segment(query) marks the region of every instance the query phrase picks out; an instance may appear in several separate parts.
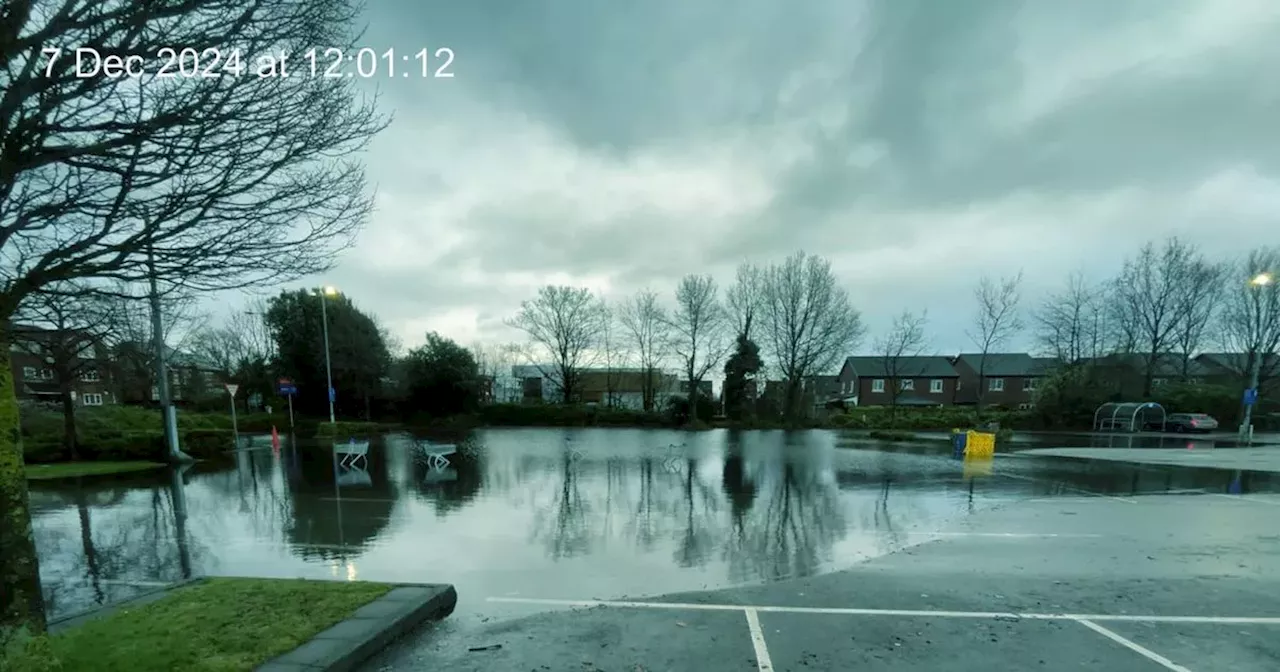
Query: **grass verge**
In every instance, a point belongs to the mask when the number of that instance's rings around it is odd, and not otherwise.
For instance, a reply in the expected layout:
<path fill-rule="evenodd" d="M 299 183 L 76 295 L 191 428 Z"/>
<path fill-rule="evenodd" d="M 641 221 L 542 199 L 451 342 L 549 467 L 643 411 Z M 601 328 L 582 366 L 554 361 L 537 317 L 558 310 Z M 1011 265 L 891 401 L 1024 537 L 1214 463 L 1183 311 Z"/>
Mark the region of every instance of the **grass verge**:
<path fill-rule="evenodd" d="M 31 667 L 27 669 L 55 669 L 64 672 L 169 672 L 176 669 L 200 672 L 248 672 L 274 657 L 287 653 L 389 591 L 393 586 L 377 583 L 279 579 L 211 578 L 177 589 L 155 602 L 118 610 L 48 638 L 48 650 L 55 661 L 52 667 Z"/>
<path fill-rule="evenodd" d="M 45 480 L 142 471 L 165 467 L 162 463 L 147 461 L 104 461 L 100 462 L 73 462 L 46 464 L 28 464 L 25 468 L 27 480 Z"/>
<path fill-rule="evenodd" d="M 909 442 L 918 440 L 915 434 L 910 432 L 898 430 L 874 430 L 869 433 L 869 437 L 873 439 L 892 442 Z"/>

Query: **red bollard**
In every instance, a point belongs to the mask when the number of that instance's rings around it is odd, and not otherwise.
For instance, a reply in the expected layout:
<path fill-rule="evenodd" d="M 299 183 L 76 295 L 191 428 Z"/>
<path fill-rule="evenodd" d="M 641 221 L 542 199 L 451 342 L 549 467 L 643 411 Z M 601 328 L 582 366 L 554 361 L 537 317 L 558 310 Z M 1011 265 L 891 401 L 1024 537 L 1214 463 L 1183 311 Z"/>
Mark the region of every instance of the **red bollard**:
<path fill-rule="evenodd" d="M 280 439 L 277 430 L 275 426 L 272 426 L 271 441 L 273 452 L 279 453 L 280 449 Z"/>

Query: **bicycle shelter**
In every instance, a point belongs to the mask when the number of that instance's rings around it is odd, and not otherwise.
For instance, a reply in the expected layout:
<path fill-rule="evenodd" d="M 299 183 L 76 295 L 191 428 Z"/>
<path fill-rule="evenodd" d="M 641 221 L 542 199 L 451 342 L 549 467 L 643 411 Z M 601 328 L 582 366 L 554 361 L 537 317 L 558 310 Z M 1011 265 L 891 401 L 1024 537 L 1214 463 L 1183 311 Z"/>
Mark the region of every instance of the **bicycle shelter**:
<path fill-rule="evenodd" d="M 1095 412 L 1093 429 L 1103 431 L 1123 431 L 1134 432 L 1141 431 L 1149 425 L 1157 425 L 1163 431 L 1166 420 L 1166 413 L 1162 406 L 1155 402 L 1109 402 L 1101 405 Z"/>

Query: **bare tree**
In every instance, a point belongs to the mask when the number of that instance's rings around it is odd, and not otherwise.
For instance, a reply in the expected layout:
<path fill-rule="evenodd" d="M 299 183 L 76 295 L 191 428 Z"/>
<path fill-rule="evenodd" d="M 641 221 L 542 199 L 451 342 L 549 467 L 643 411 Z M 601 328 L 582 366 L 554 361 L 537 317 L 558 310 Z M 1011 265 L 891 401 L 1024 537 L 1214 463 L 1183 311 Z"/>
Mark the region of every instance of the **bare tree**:
<path fill-rule="evenodd" d="M 1146 243 L 1134 258 L 1126 260 L 1121 273 L 1113 284 L 1114 310 L 1118 318 L 1131 328 L 1142 358 L 1143 397 L 1151 394 L 1153 378 L 1159 362 L 1177 342 L 1181 319 L 1181 293 L 1187 290 L 1189 276 L 1200 261 L 1192 246 L 1172 236 L 1159 249 L 1152 243 Z"/>
<path fill-rule="evenodd" d="M 1177 325 L 1171 338 L 1181 356 L 1181 376 L 1184 381 L 1188 378 L 1191 358 L 1204 344 L 1214 317 L 1219 306 L 1219 299 L 1224 288 L 1222 278 L 1225 270 L 1222 265 L 1209 263 L 1197 255 L 1187 260 L 1181 279 L 1181 284 L 1175 303 Z"/>
<path fill-rule="evenodd" d="M 986 276 L 982 277 L 974 291 L 977 308 L 972 329 L 967 335 L 979 350 L 978 385 L 976 392 L 977 405 L 981 410 L 985 389 L 986 358 L 993 350 L 1005 344 L 1024 327 L 1019 310 L 1022 276 L 1021 271 L 1016 275 L 995 280 Z"/>
<path fill-rule="evenodd" d="M 729 341 L 727 337 L 728 316 L 718 298 L 718 287 L 712 276 L 690 274 L 682 278 L 676 289 L 676 304 L 670 319 L 671 328 L 673 333 L 672 350 L 679 360 L 688 385 L 689 423 L 697 423 L 696 402 L 700 384 L 707 374 L 717 366 L 726 354 Z"/>
<path fill-rule="evenodd" d="M 760 310 L 764 296 L 765 277 L 761 268 L 745 262 L 738 267 L 734 286 L 730 287 L 727 293 L 728 312 L 732 321 L 735 337 L 750 339 L 752 327 Z"/>
<path fill-rule="evenodd" d="M 1062 365 L 1073 366 L 1101 356 L 1106 348 L 1105 295 L 1102 288 L 1090 284 L 1081 272 L 1070 275 L 1064 288 L 1047 296 L 1033 315 L 1036 339 L 1042 348 L 1053 355 Z"/>
<path fill-rule="evenodd" d="M 109 372 L 103 369 L 107 359 L 106 346 L 112 325 L 109 307 L 100 296 L 76 286 L 64 284 L 49 292 L 39 292 L 29 295 L 20 307 L 15 318 L 23 322 L 23 328 L 14 327 L 14 347 L 38 359 L 48 367 L 58 388 L 64 421 L 64 445 L 71 459 L 78 459 L 75 387 L 78 380 L 91 379 L 106 383 Z"/>
<path fill-rule="evenodd" d="M 839 287 L 829 261 L 818 256 L 797 252 L 781 263 L 770 266 L 763 274 L 763 288 L 760 315 L 762 319 L 763 339 L 786 384 L 785 415 L 790 419 L 798 418 L 803 381 L 809 376 L 830 370 L 860 342 L 864 332 L 860 314 L 851 304 L 847 292 Z"/>
<path fill-rule="evenodd" d="M 1217 341 L 1229 353 L 1242 353 L 1243 357 L 1231 358 L 1226 363 L 1240 378 L 1244 386 L 1249 385 L 1252 371 L 1256 363 L 1258 369 L 1260 386 L 1280 375 L 1280 247 L 1255 249 L 1229 266 L 1223 274 L 1222 309 L 1218 317 Z M 1266 282 L 1254 282 L 1259 276 L 1270 279 Z"/>
<path fill-rule="evenodd" d="M 608 316 L 607 307 L 589 289 L 550 285 L 540 288 L 536 297 L 522 302 L 520 312 L 507 324 L 525 332 L 548 360 L 531 362 L 540 368 L 544 377 L 557 387 L 564 403 L 575 403 L 580 393 L 582 370 L 597 361 Z"/>
<path fill-rule="evenodd" d="M 124 401 L 146 402 L 151 400 L 151 392 L 156 383 L 156 355 L 158 348 L 153 337 L 151 308 L 146 295 L 123 283 L 106 296 L 110 302 L 112 377 Z M 190 292 L 175 291 L 160 298 L 161 311 L 165 317 L 162 332 L 162 345 L 168 352 L 186 350 L 195 340 L 208 317 L 200 312 L 195 295 Z"/>
<path fill-rule="evenodd" d="M 917 315 L 909 311 L 905 311 L 895 318 L 889 331 L 876 341 L 875 346 L 877 353 L 882 357 L 883 367 L 889 388 L 891 417 L 895 413 L 898 401 L 905 389 L 902 382 L 906 379 L 911 379 L 924 373 L 912 365 L 916 357 L 920 356 L 926 345 L 925 327 L 927 322 L 927 315 L 924 311 Z"/>
<path fill-rule="evenodd" d="M 81 0 L 18 1 L 0 8 L 0 136 L 4 143 L 0 172 L 0 311 L 0 351 L 8 357 L 10 318 L 28 295 L 60 283 L 100 278 L 132 282 L 159 280 L 191 288 L 213 289 L 288 280 L 326 270 L 365 220 L 371 204 L 358 154 L 383 124 L 371 102 L 361 103 L 352 79 L 317 76 L 282 76 L 280 62 L 264 63 L 259 56 L 326 47 L 354 55 L 359 8 L 343 0 L 177 0 L 170 2 L 92 3 Z M 36 560 L 27 515 L 0 519 L 0 629 L 15 625 L 44 630 Z M 13 382 L 1 381 L 0 463 L 20 466 L 0 473 L 0 510 L 27 511 Z M 146 73 L 139 76 L 84 75 L 73 48 L 84 47 Z M 320 52 L 319 71 L 329 66 Z"/>
<path fill-rule="evenodd" d="M 618 317 L 620 324 L 631 344 L 635 356 L 642 371 L 641 385 L 644 411 L 653 411 L 656 407 L 656 390 L 662 367 L 671 345 L 670 321 L 655 292 L 646 289 L 625 300 L 619 308 Z"/>
<path fill-rule="evenodd" d="M 627 351 L 617 325 L 617 311 L 602 299 L 605 312 L 601 341 L 601 355 L 605 368 L 605 405 L 609 408 L 615 408 L 621 403 L 619 392 L 623 371 L 627 361 Z"/>

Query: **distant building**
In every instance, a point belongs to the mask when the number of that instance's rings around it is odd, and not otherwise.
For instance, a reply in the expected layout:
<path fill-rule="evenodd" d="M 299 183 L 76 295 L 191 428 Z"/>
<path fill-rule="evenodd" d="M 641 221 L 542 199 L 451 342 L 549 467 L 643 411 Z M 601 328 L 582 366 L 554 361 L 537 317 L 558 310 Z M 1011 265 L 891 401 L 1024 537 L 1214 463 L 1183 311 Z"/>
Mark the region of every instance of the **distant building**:
<path fill-rule="evenodd" d="M 615 368 L 586 368 L 579 371 L 576 394 L 578 403 L 582 403 L 637 410 L 643 409 L 645 370 L 636 368 Z M 518 382 L 520 393 L 518 403 L 562 403 L 563 390 L 556 377 L 556 368 L 549 365 L 519 365 L 512 368 L 512 379 Z M 676 375 L 659 371 L 654 374 L 654 387 L 655 405 L 662 409 L 670 397 L 677 390 Z M 704 381 L 704 389 L 709 389 L 711 381 Z"/>
<path fill-rule="evenodd" d="M 67 386 L 73 402 L 82 406 L 98 406 L 117 402 L 111 388 L 110 367 L 106 349 L 94 336 L 78 331 L 60 331 L 29 325 L 11 325 L 10 364 L 16 395 L 19 400 L 50 402 L 60 402 Z M 60 367 L 70 373 L 72 380 L 63 382 L 57 373 Z M 75 349 L 74 354 L 62 351 Z M 58 362 L 55 354 L 65 361 Z"/>
<path fill-rule="evenodd" d="M 837 377 L 840 383 L 840 392 L 848 405 L 867 406 L 929 406 L 950 405 L 954 403 L 960 377 L 948 357 L 938 355 L 889 358 L 882 356 L 848 356 Z"/>
<path fill-rule="evenodd" d="M 1008 408 L 1026 409 L 1034 405 L 1037 392 L 1046 376 L 1056 367 L 1057 361 L 1051 358 L 1035 358 L 1025 353 L 989 353 L 984 356 L 980 353 L 964 353 L 955 358 L 953 365 L 959 377 L 955 404 L 977 404 L 979 400 L 986 406 L 1002 406 Z"/>

